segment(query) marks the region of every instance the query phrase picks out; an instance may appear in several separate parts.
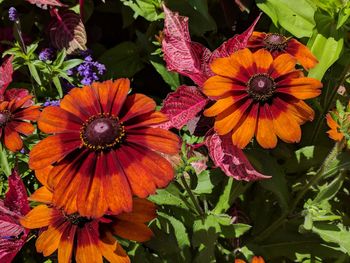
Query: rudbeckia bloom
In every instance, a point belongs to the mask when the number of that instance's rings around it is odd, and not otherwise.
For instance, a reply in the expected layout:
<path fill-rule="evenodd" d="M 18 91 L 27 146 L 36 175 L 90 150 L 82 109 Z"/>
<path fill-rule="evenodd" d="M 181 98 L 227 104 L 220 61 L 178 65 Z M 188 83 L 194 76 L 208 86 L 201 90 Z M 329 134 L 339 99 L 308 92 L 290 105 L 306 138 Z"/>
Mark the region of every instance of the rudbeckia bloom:
<path fill-rule="evenodd" d="M 252 259 L 251 263 L 265 263 L 264 259 L 262 257 L 258 256 L 254 256 Z M 244 260 L 240 259 L 236 259 L 235 262 L 236 263 L 246 263 Z"/>
<path fill-rule="evenodd" d="M 29 229 L 43 228 L 36 242 L 36 250 L 46 256 L 52 255 L 57 249 L 59 263 L 69 263 L 74 254 L 77 263 L 103 263 L 103 258 L 112 263 L 129 263 L 130 260 L 124 250 L 113 236 L 114 235 L 124 238 L 141 242 L 149 240 L 153 234 L 151 230 L 145 224 L 156 217 L 156 210 L 154 204 L 144 199 L 134 199 L 133 211 L 129 213 L 123 213 L 117 216 L 109 215 L 99 218 L 88 217 L 82 216 L 77 213 L 69 214 L 62 209 L 56 208 L 52 203 L 52 192 L 48 187 L 44 186 L 36 191 L 30 198 L 30 200 L 44 203 L 37 206 L 33 209 L 24 217 L 20 221 L 23 226 Z"/>
<path fill-rule="evenodd" d="M 327 132 L 330 138 L 336 141 L 340 141 L 344 138 L 344 134 L 340 131 L 340 126 L 332 117 L 330 113 L 329 112 L 326 116 L 327 125 L 329 126 L 330 130 L 328 131 Z"/>
<path fill-rule="evenodd" d="M 206 81 L 202 91 L 217 102 L 204 111 L 204 116 L 215 117 L 214 128 L 219 135 L 224 135 L 232 132 L 232 143 L 240 148 L 245 148 L 255 134 L 259 144 L 265 148 L 272 148 L 276 146 L 278 137 L 288 143 L 299 142 L 301 137 L 300 125 L 308 120 L 312 120 L 314 116 L 313 110 L 302 100 L 316 97 L 320 94 L 321 82 L 315 79 L 304 77 L 301 71 L 295 70 L 296 60 L 288 54 L 282 54 L 275 58 L 265 49 L 261 49 L 253 53 L 248 49 L 242 49 L 225 58 L 219 58 L 213 61 L 211 68 L 215 75 Z"/>
<path fill-rule="evenodd" d="M 282 53 L 287 53 L 291 55 L 296 58 L 301 65 L 307 70 L 311 68 L 315 67 L 318 62 L 317 58 L 313 55 L 309 49 L 298 41 L 292 38 L 288 38 L 280 34 L 275 33 L 271 33 L 253 32 L 253 33 L 248 42 L 247 47 L 256 50 L 262 48 L 269 50 L 272 54 L 275 57 Z"/>
<path fill-rule="evenodd" d="M 9 101 L 0 101 L 0 134 L 2 143 L 10 150 L 14 152 L 21 150 L 23 146 L 23 143 L 20 135 L 29 135 L 33 133 L 35 129 L 33 125 L 27 121 L 36 121 L 40 114 L 39 106 L 31 106 L 30 107 L 31 103 L 27 103 L 31 100 L 32 96 L 29 95 L 19 99 L 16 98 Z"/>
<path fill-rule="evenodd" d="M 179 138 L 171 132 L 152 126 L 166 121 L 167 117 L 159 112 L 155 112 L 156 103 L 147 96 L 141 94 L 127 95 L 130 89 L 129 79 L 119 79 L 73 89 L 62 99 L 59 106 L 49 106 L 44 109 L 38 121 L 38 125 L 41 131 L 54 135 L 47 137 L 36 145 L 30 153 L 29 165 L 33 170 L 41 169 L 52 165 L 48 180 L 50 186 L 54 189 L 53 202 L 58 208 L 63 208 L 69 213 L 73 213 L 76 206 L 71 204 L 76 202 L 78 212 L 83 216 L 101 217 L 107 210 L 114 214 L 131 211 L 132 205 L 132 194 L 142 198 L 154 193 L 157 188 L 164 187 L 173 179 L 174 171 L 170 163 L 158 153 L 177 154 L 179 147 Z"/>

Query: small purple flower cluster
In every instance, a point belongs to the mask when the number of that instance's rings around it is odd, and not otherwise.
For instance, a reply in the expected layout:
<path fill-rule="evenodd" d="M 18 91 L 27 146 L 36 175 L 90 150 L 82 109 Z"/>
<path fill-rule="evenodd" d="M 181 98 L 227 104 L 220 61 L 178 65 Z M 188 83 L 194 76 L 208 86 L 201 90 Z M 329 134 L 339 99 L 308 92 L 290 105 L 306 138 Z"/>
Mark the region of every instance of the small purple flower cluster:
<path fill-rule="evenodd" d="M 10 7 L 8 12 L 9 18 L 10 21 L 15 22 L 18 20 L 18 14 L 16 8 L 12 7 Z"/>
<path fill-rule="evenodd" d="M 41 61 L 45 61 L 52 60 L 54 56 L 54 50 L 51 48 L 46 48 L 42 50 L 39 54 L 39 58 Z"/>
<path fill-rule="evenodd" d="M 100 76 L 104 74 L 106 70 L 106 66 L 96 61 L 93 61 L 93 59 L 91 55 L 87 54 L 84 59 L 84 62 L 77 67 L 77 75 L 82 78 L 80 82 L 84 85 L 91 85 L 94 81 L 98 81 Z M 67 72 L 69 73 L 67 74 L 71 73 L 73 72 Z"/>
<path fill-rule="evenodd" d="M 44 104 L 43 102 L 43 106 L 45 107 L 50 106 L 60 106 L 60 100 L 51 100 L 50 98 L 46 100 Z"/>

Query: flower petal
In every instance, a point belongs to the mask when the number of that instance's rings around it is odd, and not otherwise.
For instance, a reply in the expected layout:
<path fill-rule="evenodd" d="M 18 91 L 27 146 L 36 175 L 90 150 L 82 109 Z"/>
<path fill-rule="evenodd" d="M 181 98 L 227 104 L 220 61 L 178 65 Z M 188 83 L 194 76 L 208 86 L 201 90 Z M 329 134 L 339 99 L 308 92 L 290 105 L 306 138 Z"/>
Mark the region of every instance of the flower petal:
<path fill-rule="evenodd" d="M 77 227 L 76 225 L 70 225 L 63 231 L 58 248 L 58 261 L 61 263 L 70 263 L 71 261 L 74 240 Z"/>
<path fill-rule="evenodd" d="M 279 93 L 289 94 L 293 96 L 298 99 L 308 99 L 316 97 L 321 94 L 321 90 L 319 89 L 323 86 L 321 82 L 315 79 L 311 78 L 304 77 L 302 78 L 290 79 L 286 79 L 282 81 L 278 82 L 276 92 Z"/>
<path fill-rule="evenodd" d="M 314 67 L 315 67 L 318 62 L 317 58 L 315 57 L 309 49 L 298 41 L 294 39 L 290 39 L 288 42 L 288 47 L 287 45 L 286 52 L 287 52 L 297 58 L 297 59 L 304 68 L 308 70 Z"/>
<path fill-rule="evenodd" d="M 6 148 L 7 148 L 13 152 L 15 152 L 21 150 L 23 146 L 23 143 L 18 132 L 10 128 L 8 124 L 6 127 L 5 125 L 4 137 L 4 141 Z"/>
<path fill-rule="evenodd" d="M 255 62 L 256 68 L 256 73 L 267 73 L 270 67 L 273 62 L 273 58 L 270 52 L 269 52 L 265 49 L 260 49 L 254 53 L 253 54 L 254 64 Z"/>
<path fill-rule="evenodd" d="M 147 113 L 152 112 L 155 110 L 156 104 L 153 99 L 150 98 L 142 94 L 134 94 L 129 96 L 128 96 L 122 108 L 119 117 L 120 115 L 120 121 L 125 122 L 133 118 Z"/>
<path fill-rule="evenodd" d="M 77 240 L 76 257 L 76 261 L 80 263 L 102 263 L 103 261 L 101 252 L 99 246 L 99 242 L 98 235 L 93 227 L 86 225 L 85 226 L 85 227 L 77 229 Z"/>
<path fill-rule="evenodd" d="M 13 113 L 13 118 L 16 120 L 28 120 L 35 121 L 39 118 L 40 114 L 39 108 L 41 107 L 39 106 L 31 106 L 31 107 L 20 109 L 20 110 Z"/>
<path fill-rule="evenodd" d="M 272 78 L 276 79 L 283 75 L 295 70 L 296 60 L 295 58 L 288 54 L 281 54 L 277 58 L 276 57 L 272 63 L 269 71 Z"/>
<path fill-rule="evenodd" d="M 24 217 L 20 219 L 20 223 L 26 228 L 31 229 L 39 228 L 48 226 L 55 215 L 54 210 L 53 208 L 49 208 L 48 206 L 44 205 L 39 205 L 34 208 Z"/>
<path fill-rule="evenodd" d="M 218 97 L 224 95 L 224 94 L 229 92 L 236 91 L 241 92 L 246 90 L 246 87 L 240 85 L 234 84 L 233 80 L 230 79 L 225 77 L 217 76 L 217 75 L 210 78 L 204 83 L 203 90 L 204 94 L 211 97 Z"/>
<path fill-rule="evenodd" d="M 33 125 L 31 123 L 25 122 L 11 121 L 9 124 L 12 130 L 16 130 L 17 132 L 22 134 L 25 135 L 29 135 L 33 133 L 35 129 Z"/>
<path fill-rule="evenodd" d="M 122 213 L 116 216 L 120 220 L 133 222 L 144 223 L 148 222 L 152 220 L 157 216 L 156 212 L 156 208 L 155 204 L 151 202 L 146 199 L 134 198 L 132 211 L 128 213 Z"/>
<path fill-rule="evenodd" d="M 271 114 L 269 105 L 266 102 L 264 105 L 260 107 L 257 127 L 256 134 L 256 138 L 259 144 L 260 145 L 264 148 L 270 149 L 276 147 L 277 143 L 277 137 L 274 130 L 273 122 Z"/>
<path fill-rule="evenodd" d="M 45 186 L 43 186 L 38 189 L 32 194 L 31 195 L 28 199 L 32 201 L 34 201 L 47 204 L 51 204 L 52 202 L 52 196 L 53 198 L 52 192 Z"/>
<path fill-rule="evenodd" d="M 146 225 L 142 223 L 123 221 L 118 221 L 113 227 L 115 234 L 123 238 L 139 242 L 143 242 L 147 241 L 151 239 L 153 235 L 153 233 Z"/>

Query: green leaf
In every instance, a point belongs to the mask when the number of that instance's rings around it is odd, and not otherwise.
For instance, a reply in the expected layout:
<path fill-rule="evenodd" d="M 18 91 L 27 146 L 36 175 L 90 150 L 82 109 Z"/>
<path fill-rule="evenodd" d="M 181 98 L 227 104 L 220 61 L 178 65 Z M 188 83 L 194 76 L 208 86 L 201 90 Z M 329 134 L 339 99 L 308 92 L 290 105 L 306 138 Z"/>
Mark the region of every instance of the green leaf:
<path fill-rule="evenodd" d="M 197 194 L 211 194 L 214 187 L 214 183 L 213 185 L 212 180 L 210 172 L 207 170 L 206 170 L 202 172 L 197 176 L 197 185 L 193 192 Z"/>
<path fill-rule="evenodd" d="M 32 64 L 30 63 L 32 62 L 27 62 L 29 63 L 26 63 L 29 69 L 31 75 L 36 82 L 40 85 L 42 85 L 41 80 L 35 66 Z"/>
<path fill-rule="evenodd" d="M 161 5 L 161 1 L 159 0 L 121 0 L 121 1 L 125 6 L 129 6 L 134 12 L 134 18 L 138 17 L 136 16 L 141 16 L 145 18 L 146 20 L 151 21 L 155 21 L 164 18 L 164 14 L 161 9 L 160 7 Z"/>
<path fill-rule="evenodd" d="M 341 28 L 347 21 L 350 15 L 350 2 L 346 5 L 348 6 L 343 7 L 340 11 L 338 15 L 337 27 L 335 28 L 337 29 Z"/>
<path fill-rule="evenodd" d="M 314 14 L 316 10 L 316 7 L 311 0 L 296 0 L 292 1 L 288 0 L 256 0 L 258 7 L 270 17 L 275 25 L 276 26 L 280 25 L 288 31 L 295 36 L 299 38 L 306 37 L 310 37 L 315 26 Z"/>
<path fill-rule="evenodd" d="M 220 225 L 220 232 L 219 230 L 220 235 L 224 237 L 225 238 L 238 238 L 251 229 L 251 226 L 246 224 L 238 223 L 233 223 L 231 217 L 227 215 L 220 216 L 216 215 L 217 220 Z"/>
<path fill-rule="evenodd" d="M 330 184 L 323 185 L 321 188 L 321 189 L 315 198 L 315 199 L 311 202 L 315 204 L 324 201 L 332 199 L 338 192 L 341 188 L 343 184 L 345 178 L 341 174 L 333 180 Z"/>
<path fill-rule="evenodd" d="M 56 76 L 52 78 L 52 80 L 57 90 L 60 97 L 61 99 L 63 96 L 63 92 L 61 84 L 59 78 Z"/>
<path fill-rule="evenodd" d="M 62 65 L 62 69 L 60 70 L 66 71 L 75 67 L 79 65 L 84 62 L 82 59 L 69 59 L 71 60 L 64 61 Z"/>
<path fill-rule="evenodd" d="M 170 86 L 172 90 L 176 90 L 176 88 L 180 86 L 180 84 L 179 75 L 176 73 L 168 71 L 163 63 L 161 63 L 154 61 L 150 61 L 151 63 L 159 74 L 160 74 L 165 82 Z"/>
<path fill-rule="evenodd" d="M 143 68 L 143 64 L 141 59 L 137 45 L 135 43 L 126 41 L 110 49 L 103 53 L 99 60 L 103 64 L 107 67 L 107 78 L 131 77 Z"/>
<path fill-rule="evenodd" d="M 9 165 L 7 157 L 7 153 L 5 149 L 0 143 L 0 165 L 2 170 L 5 174 L 6 176 L 10 176 L 11 174 L 11 169 Z"/>

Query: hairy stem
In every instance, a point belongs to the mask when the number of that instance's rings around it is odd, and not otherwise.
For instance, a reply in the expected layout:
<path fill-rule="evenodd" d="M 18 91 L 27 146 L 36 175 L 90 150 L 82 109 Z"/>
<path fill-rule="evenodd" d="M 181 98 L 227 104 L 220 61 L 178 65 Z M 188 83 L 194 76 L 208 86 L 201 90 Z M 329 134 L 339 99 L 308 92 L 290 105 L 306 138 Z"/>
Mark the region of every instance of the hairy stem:
<path fill-rule="evenodd" d="M 203 209 L 200 206 L 198 202 L 198 201 L 194 195 L 187 182 L 183 174 L 179 176 L 183 185 L 190 198 L 194 205 L 198 214 L 200 215 L 204 215 Z"/>

